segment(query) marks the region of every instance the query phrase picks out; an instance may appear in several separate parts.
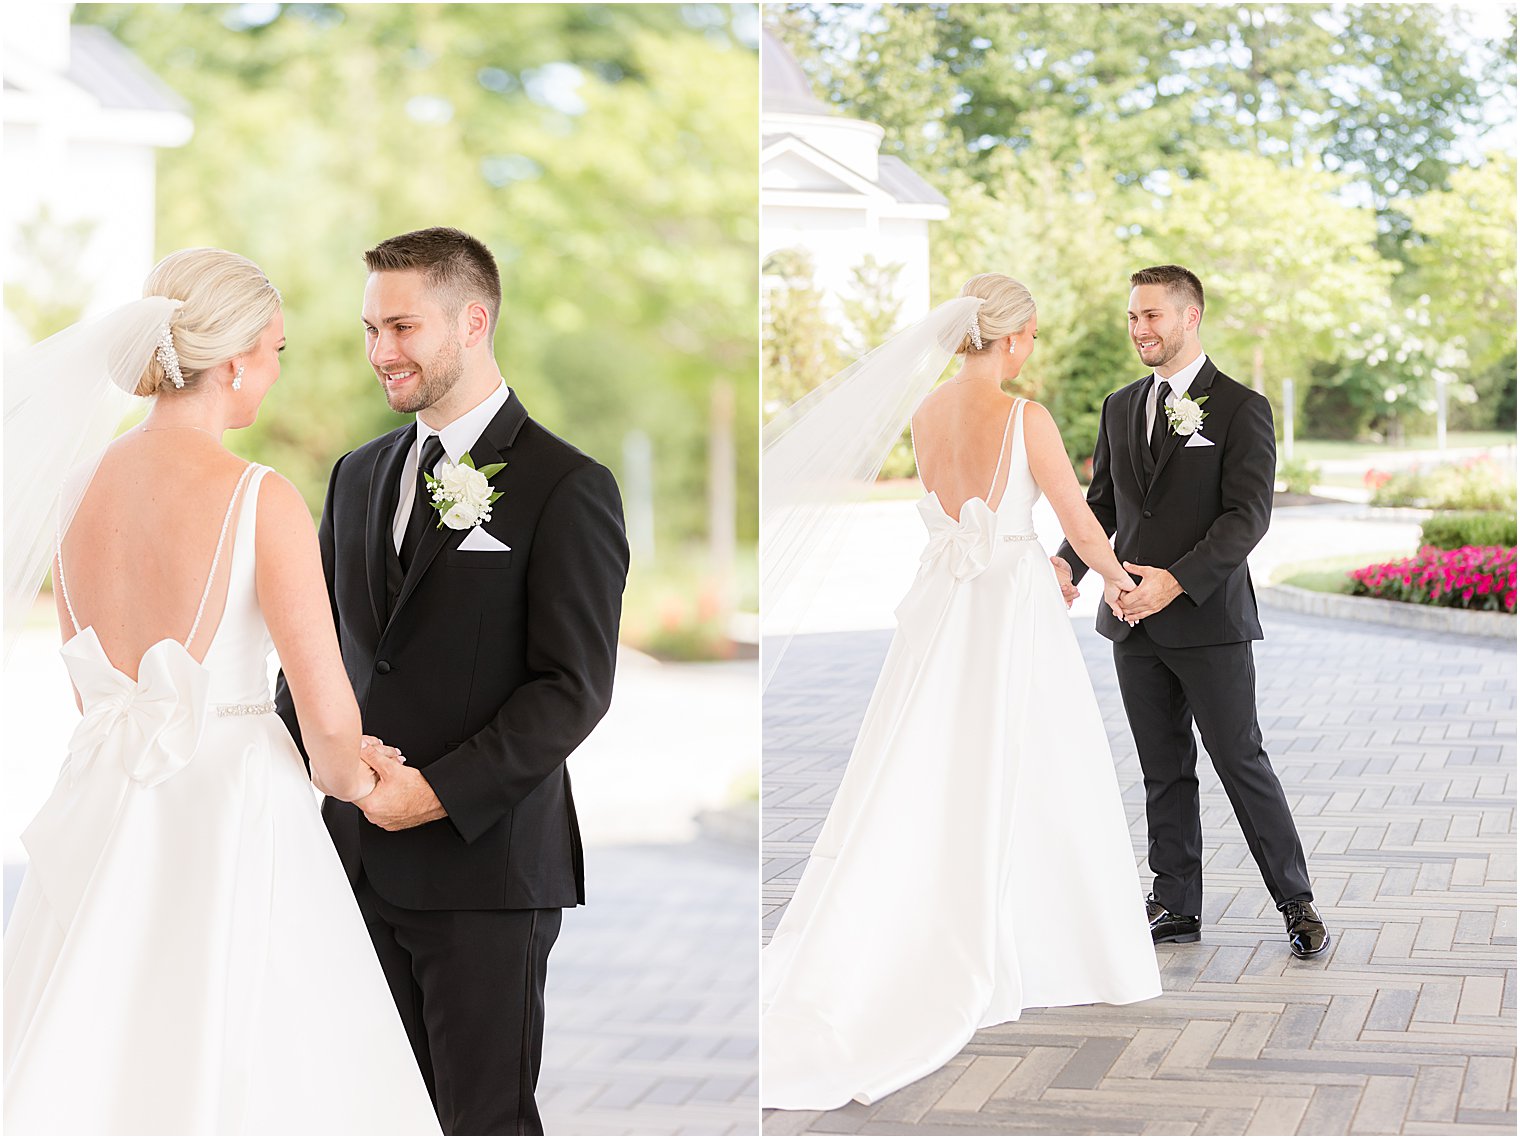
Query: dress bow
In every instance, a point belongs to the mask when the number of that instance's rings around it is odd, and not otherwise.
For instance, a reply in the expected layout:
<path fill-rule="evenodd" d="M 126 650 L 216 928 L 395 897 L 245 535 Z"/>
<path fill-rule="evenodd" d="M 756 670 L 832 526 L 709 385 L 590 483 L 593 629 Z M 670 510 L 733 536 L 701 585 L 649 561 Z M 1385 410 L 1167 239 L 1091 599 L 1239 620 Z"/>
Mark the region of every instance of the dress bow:
<path fill-rule="evenodd" d="M 997 516 L 981 498 L 969 499 L 962 508 L 959 521 L 952 518 L 944 511 L 936 496 L 932 494 L 919 503 L 919 509 L 929 533 L 929 539 L 921 557 L 921 567 L 940 562 L 956 581 L 966 581 L 981 574 L 990 564 L 996 536 Z"/>
<path fill-rule="evenodd" d="M 913 585 L 895 611 L 900 629 L 910 645 L 922 651 L 938 627 L 958 586 L 980 575 L 991 563 L 996 538 L 997 516 L 981 498 L 970 499 L 962 508 L 959 521 L 949 517 L 934 493 L 919 502 L 918 509 L 930 534 L 922 555 L 919 571 Z"/>
<path fill-rule="evenodd" d="M 180 643 L 167 639 L 152 646 L 143 657 L 136 682 L 110 664 L 92 628 L 85 628 L 66 644 L 61 652 L 85 713 L 70 741 L 68 758 L 56 788 L 22 835 L 30 863 L 29 874 L 36 874 L 58 922 L 67 930 L 95 878 L 105 850 L 112 842 L 129 796 L 145 794 L 186 767 L 198 751 L 209 715 L 210 674 Z"/>
<path fill-rule="evenodd" d="M 153 787 L 174 775 L 189 763 L 199 745 L 208 715 L 209 672 L 178 643 L 167 639 L 152 646 L 141 660 L 136 682 L 108 663 L 92 629 L 87 629 L 62 649 L 71 678 L 80 694 L 85 713 L 69 741 L 69 778 L 73 785 L 104 758 L 114 759 L 127 776 L 144 787 Z"/>

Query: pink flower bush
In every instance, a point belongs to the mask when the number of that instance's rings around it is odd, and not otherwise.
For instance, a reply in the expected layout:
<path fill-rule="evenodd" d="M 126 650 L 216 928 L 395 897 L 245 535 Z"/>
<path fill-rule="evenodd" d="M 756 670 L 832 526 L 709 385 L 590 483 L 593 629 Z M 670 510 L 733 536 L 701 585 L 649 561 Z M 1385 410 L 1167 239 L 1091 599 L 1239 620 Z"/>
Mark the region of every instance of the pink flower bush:
<path fill-rule="evenodd" d="M 1516 612 L 1516 548 L 1499 546 L 1465 546 L 1451 551 L 1425 545 L 1414 557 L 1351 571 L 1352 594 L 1422 604 L 1489 611 Z"/>

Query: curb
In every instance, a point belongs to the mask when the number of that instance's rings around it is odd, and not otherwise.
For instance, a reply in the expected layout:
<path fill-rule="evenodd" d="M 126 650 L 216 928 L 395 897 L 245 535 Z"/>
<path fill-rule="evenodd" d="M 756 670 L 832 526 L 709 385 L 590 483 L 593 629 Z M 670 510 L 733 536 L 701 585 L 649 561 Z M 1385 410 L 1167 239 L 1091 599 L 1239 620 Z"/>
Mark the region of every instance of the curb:
<path fill-rule="evenodd" d="M 700 811 L 696 817 L 700 834 L 704 837 L 752 852 L 758 849 L 759 837 L 759 803 L 754 800 L 745 800 L 716 810 L 710 809 Z"/>
<path fill-rule="evenodd" d="M 1256 596 L 1263 605 L 1303 614 L 1456 635 L 1515 640 L 1517 633 L 1517 618 L 1514 614 L 1465 610 L 1319 592 L 1286 585 L 1257 587 Z"/>

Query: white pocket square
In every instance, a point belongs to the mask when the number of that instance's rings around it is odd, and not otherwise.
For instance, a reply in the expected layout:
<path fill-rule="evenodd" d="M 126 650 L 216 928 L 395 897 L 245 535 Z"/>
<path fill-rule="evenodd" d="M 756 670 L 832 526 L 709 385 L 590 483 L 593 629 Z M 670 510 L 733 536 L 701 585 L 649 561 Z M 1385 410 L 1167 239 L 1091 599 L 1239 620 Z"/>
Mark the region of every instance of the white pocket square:
<path fill-rule="evenodd" d="M 1202 436 L 1201 433 L 1196 432 L 1189 436 L 1185 446 L 1188 447 L 1211 447 L 1215 445 L 1212 441 Z"/>
<path fill-rule="evenodd" d="M 480 551 L 501 552 L 510 551 L 511 547 L 496 538 L 479 526 L 470 530 L 458 547 L 462 551 Z"/>

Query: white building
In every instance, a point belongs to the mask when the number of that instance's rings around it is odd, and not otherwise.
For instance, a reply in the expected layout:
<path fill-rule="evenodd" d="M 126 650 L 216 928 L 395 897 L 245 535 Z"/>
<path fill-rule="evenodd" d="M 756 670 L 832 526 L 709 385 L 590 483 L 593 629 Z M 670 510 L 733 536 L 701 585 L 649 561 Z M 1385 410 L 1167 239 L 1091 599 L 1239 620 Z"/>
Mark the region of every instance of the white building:
<path fill-rule="evenodd" d="M 139 296 L 143 279 L 154 262 L 155 160 L 158 148 L 183 146 L 194 130 L 186 104 L 104 28 L 70 25 L 71 4 L 41 2 L 8 6 L 0 66 L 4 81 L 3 140 L 6 175 L 3 199 L 3 251 L 7 292 L 20 291 L 33 303 L 87 317 Z M 11 309 L 9 296 L 3 332 L 7 346 L 28 339 Z"/>
<path fill-rule="evenodd" d="M 851 291 L 851 273 L 868 255 L 880 264 L 903 266 L 896 279 L 900 324 L 916 319 L 930 309 L 929 222 L 948 217 L 947 200 L 898 158 L 879 154 L 884 129 L 874 124 L 847 118 L 815 97 L 801 68 L 783 44 L 767 30 L 762 38 L 761 260 L 778 250 L 798 247 L 812 256 L 815 282 L 833 306 Z"/>

